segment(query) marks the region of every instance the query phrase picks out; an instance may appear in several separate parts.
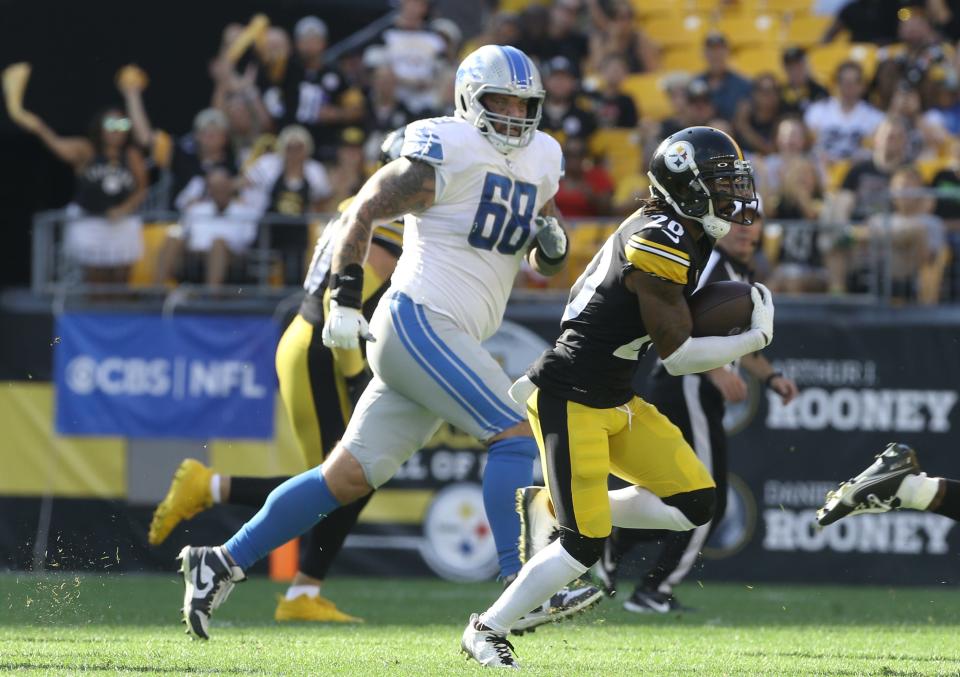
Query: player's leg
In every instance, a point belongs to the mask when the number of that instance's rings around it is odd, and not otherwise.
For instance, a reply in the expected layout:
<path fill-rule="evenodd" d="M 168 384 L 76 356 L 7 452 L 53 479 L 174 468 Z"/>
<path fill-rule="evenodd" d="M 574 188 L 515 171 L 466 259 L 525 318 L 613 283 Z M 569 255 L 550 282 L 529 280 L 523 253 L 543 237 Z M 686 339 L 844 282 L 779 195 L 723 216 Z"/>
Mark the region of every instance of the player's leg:
<path fill-rule="evenodd" d="M 900 508 L 934 512 L 960 521 L 960 482 L 946 478 L 928 477 L 921 469 L 914 450 L 903 443 L 891 443 L 876 459 L 874 463 L 858 476 L 844 483 L 836 490 L 829 493 L 825 504 L 817 513 L 819 525 L 825 526 L 847 516 L 865 513 L 885 512 L 896 508 Z"/>
<path fill-rule="evenodd" d="M 681 401 L 665 401 L 656 403 L 657 410 L 678 427 L 686 441 L 712 476 L 717 486 L 714 516 L 710 522 L 691 531 L 669 532 L 663 538 L 662 545 L 654 563 L 645 573 L 630 598 L 623 603 L 628 611 L 661 613 L 682 608 L 673 595 L 673 588 L 683 580 L 696 561 L 713 527 L 722 517 L 726 501 L 726 436 L 723 426 L 723 402 L 718 392 L 699 375 L 682 376 Z"/>
<path fill-rule="evenodd" d="M 508 397 L 511 382 L 501 367 L 478 341 L 452 323 L 448 318 L 417 304 L 404 294 L 395 294 L 390 301 L 389 327 L 382 328 L 399 337 L 399 342 L 382 343 L 377 332 L 378 342 L 370 348 L 370 361 L 386 381 L 442 418 L 487 444 L 489 451 L 483 479 L 484 505 L 497 547 L 501 577 L 513 576 L 520 568 L 518 544 L 520 526 L 515 507 L 516 490 L 531 484 L 537 447 L 529 428 L 523 407 Z"/>
<path fill-rule="evenodd" d="M 362 396 L 342 441 L 323 464 L 288 480 L 271 493 L 263 508 L 222 546 L 216 548 L 187 546 L 181 553 L 185 585 L 184 619 L 195 636 L 206 638 L 210 614 L 225 598 L 234 583 L 244 578 L 243 572 L 278 546 L 303 533 L 337 508 L 362 497 L 390 478 L 404 461 L 425 443 L 438 427 L 440 421 L 426 409 L 390 389 L 376 376 Z M 205 560 L 222 563 L 207 574 Z"/>
<path fill-rule="evenodd" d="M 483 664 L 503 664 L 496 638 L 505 636 L 529 610 L 545 603 L 561 588 L 584 574 L 599 559 L 604 539 L 610 534 L 611 516 L 606 483 L 609 472 L 608 431 L 626 424 L 626 417 L 614 410 L 600 410 L 573 403 L 536 390 L 527 402 L 531 425 L 539 446 L 545 479 L 561 530 L 561 536 L 526 562 L 515 580 L 489 609 L 478 617 L 472 616 L 463 635 L 461 645 L 463 650 Z M 513 663 L 512 655 L 505 659 Z"/>

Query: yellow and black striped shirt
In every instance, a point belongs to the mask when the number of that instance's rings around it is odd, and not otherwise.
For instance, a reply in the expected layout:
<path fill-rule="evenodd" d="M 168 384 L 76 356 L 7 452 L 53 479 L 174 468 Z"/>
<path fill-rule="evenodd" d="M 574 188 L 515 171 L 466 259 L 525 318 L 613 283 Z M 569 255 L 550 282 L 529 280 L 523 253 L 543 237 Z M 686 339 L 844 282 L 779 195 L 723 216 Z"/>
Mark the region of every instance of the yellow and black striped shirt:
<path fill-rule="evenodd" d="M 562 332 L 554 348 L 548 349 L 527 373 L 532 381 L 551 394 L 592 407 L 607 408 L 622 405 L 634 396 L 632 384 L 638 361 L 651 343 L 641 315 L 636 295 L 626 287 L 625 280 L 629 274 L 639 271 L 684 287 L 684 294 L 688 296 L 696 289 L 698 278 L 710 255 L 714 241 L 705 235 L 696 240 L 680 223 L 680 219 L 670 210 L 661 211 L 644 208 L 629 217 L 602 247 L 572 288 L 561 324 Z"/>

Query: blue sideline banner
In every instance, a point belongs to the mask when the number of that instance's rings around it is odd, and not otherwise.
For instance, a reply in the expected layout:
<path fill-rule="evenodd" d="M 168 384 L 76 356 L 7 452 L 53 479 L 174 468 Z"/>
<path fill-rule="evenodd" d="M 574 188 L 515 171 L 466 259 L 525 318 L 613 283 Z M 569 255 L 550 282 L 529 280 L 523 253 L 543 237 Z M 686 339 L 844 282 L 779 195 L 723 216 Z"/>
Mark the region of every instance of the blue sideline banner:
<path fill-rule="evenodd" d="M 165 438 L 207 439 L 216 437 L 272 439 L 276 383 L 274 359 L 279 327 L 269 316 L 164 316 L 93 313 L 62 315 L 57 319 L 54 346 L 54 379 L 56 387 L 56 432 L 69 435 L 118 435 L 135 438 Z"/>

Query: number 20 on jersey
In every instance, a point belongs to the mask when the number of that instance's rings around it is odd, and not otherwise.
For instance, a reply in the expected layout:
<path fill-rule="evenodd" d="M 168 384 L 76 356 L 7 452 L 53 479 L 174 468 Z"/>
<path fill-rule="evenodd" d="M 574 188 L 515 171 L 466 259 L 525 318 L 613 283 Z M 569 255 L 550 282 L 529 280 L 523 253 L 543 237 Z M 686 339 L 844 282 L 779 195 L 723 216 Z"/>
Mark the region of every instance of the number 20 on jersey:
<path fill-rule="evenodd" d="M 470 245 L 479 249 L 493 250 L 495 246 L 497 252 L 507 255 L 513 255 L 526 244 L 530 231 L 530 225 L 536 201 L 537 187 L 532 184 L 520 181 L 513 181 L 508 177 L 493 173 L 487 173 L 484 183 L 480 202 L 468 238 Z"/>

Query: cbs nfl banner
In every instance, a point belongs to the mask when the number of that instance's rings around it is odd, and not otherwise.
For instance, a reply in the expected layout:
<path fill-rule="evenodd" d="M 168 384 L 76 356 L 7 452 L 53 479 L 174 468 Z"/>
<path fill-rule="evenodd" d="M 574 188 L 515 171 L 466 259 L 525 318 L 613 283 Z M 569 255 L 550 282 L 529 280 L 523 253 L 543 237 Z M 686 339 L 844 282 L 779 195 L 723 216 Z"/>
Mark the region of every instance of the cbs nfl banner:
<path fill-rule="evenodd" d="M 274 359 L 279 327 L 269 316 L 179 316 L 171 317 L 103 313 L 64 314 L 57 319 L 54 361 L 56 400 L 56 432 L 67 435 L 116 435 L 134 438 L 168 438 L 207 439 L 216 437 L 269 439 L 273 437 L 274 405 L 276 385 Z"/>

